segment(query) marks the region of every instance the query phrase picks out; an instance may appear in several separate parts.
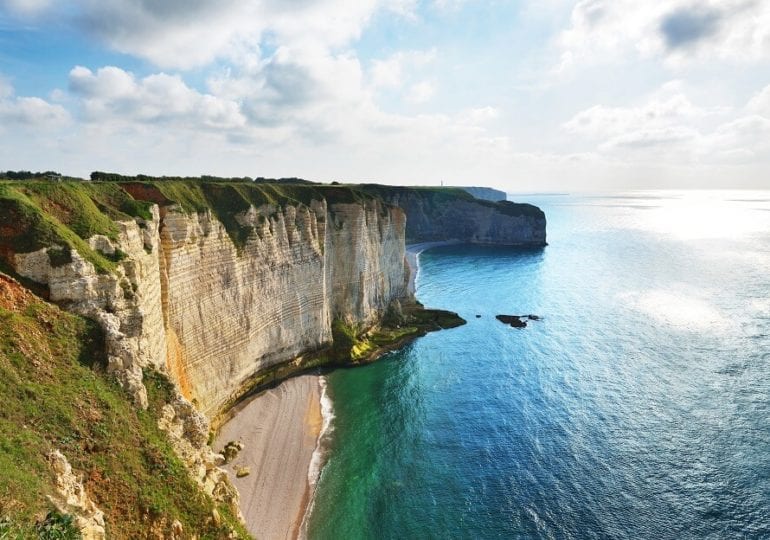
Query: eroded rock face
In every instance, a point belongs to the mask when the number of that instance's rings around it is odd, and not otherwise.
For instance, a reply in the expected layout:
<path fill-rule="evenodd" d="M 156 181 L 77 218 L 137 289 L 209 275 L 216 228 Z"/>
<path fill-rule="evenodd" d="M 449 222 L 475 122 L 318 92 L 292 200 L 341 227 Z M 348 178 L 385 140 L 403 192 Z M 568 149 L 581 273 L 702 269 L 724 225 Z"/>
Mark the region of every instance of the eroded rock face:
<path fill-rule="evenodd" d="M 168 344 L 168 369 L 186 397 L 211 416 L 240 392 L 242 383 L 259 370 L 330 344 L 332 322 L 336 317 L 361 325 L 374 324 L 390 301 L 404 295 L 404 221 L 402 212 L 375 202 L 368 204 L 337 204 L 329 208 L 323 200 L 309 206 L 287 207 L 265 218 L 265 210 L 244 216 L 256 229 L 238 252 L 223 226 L 208 214 L 188 216 L 173 212 L 165 213 L 161 233 L 163 259 L 160 263 L 165 284 L 163 300 Z"/>
<path fill-rule="evenodd" d="M 75 523 L 83 536 L 84 540 L 103 540 L 105 536 L 105 527 L 104 514 L 90 498 L 82 483 L 82 479 L 74 474 L 66 457 L 57 449 L 48 454 L 48 462 L 54 475 L 57 493 L 51 500 L 61 513 L 72 514 L 75 518 Z"/>
<path fill-rule="evenodd" d="M 155 206 L 152 220 L 119 222 L 120 232 L 116 246 L 103 236 L 95 236 L 90 241 L 91 247 L 112 255 L 118 247 L 125 253 L 125 258 L 114 274 L 99 274 L 91 263 L 85 260 L 74 250 L 70 250 L 70 262 L 59 266 L 52 265 L 45 248 L 31 253 L 14 255 L 16 271 L 21 275 L 48 286 L 51 300 L 74 312 L 91 318 L 99 322 L 105 333 L 108 358 L 108 370 L 114 374 L 142 409 L 147 407 L 147 394 L 142 382 L 142 368 L 149 366 L 161 368 L 166 364 L 166 342 L 160 298 L 161 286 L 159 268 L 159 212 Z"/>

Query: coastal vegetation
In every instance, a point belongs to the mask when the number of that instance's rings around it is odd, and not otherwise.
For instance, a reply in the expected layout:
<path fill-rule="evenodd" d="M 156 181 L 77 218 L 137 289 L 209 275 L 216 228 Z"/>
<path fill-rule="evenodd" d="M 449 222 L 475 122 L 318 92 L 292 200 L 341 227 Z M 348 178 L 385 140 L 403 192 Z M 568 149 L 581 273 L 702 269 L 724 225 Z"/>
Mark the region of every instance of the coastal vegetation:
<path fill-rule="evenodd" d="M 161 374 L 149 371 L 144 375 L 151 405 L 147 411 L 138 410 L 113 378 L 105 373 L 104 337 L 95 322 L 63 311 L 39 299 L 14 280 L 0 273 L 0 392 L 3 396 L 3 406 L 0 410 L 0 538 L 70 538 L 67 515 L 59 512 L 48 497 L 56 498 L 56 483 L 47 458 L 56 449 L 64 454 L 78 474 L 91 498 L 105 514 L 108 538 L 142 538 L 167 530 L 177 520 L 185 531 L 197 531 L 200 538 L 222 538 L 234 529 L 243 537 L 249 537 L 227 507 L 215 505 L 194 483 L 157 424 L 160 410 L 170 398 L 172 383 Z M 219 516 L 219 524 L 212 518 L 215 508 Z"/>

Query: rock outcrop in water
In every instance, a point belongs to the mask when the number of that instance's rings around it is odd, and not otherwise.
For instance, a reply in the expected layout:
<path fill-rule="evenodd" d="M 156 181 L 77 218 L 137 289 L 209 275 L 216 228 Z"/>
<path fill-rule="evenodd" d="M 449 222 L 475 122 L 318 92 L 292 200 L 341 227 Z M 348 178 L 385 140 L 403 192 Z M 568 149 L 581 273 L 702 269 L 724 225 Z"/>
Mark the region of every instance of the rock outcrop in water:
<path fill-rule="evenodd" d="M 538 321 L 542 319 L 539 316 L 530 314 L 531 315 L 507 315 L 501 314 L 494 317 L 499 321 L 514 328 L 523 328 L 527 327 L 527 321 Z"/>

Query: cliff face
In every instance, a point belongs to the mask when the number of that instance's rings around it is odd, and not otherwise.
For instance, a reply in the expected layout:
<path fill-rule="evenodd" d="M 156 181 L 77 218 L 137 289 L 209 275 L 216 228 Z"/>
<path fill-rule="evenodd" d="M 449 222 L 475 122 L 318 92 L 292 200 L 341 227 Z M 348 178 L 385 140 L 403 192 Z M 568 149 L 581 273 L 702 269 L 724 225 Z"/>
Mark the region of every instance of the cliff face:
<path fill-rule="evenodd" d="M 89 238 L 89 245 L 101 254 L 112 255 L 119 249 L 125 258 L 113 273 L 101 273 L 75 250 L 67 250 L 64 264 L 53 262 L 48 247 L 29 253 L 14 254 L 14 266 L 19 275 L 48 286 L 50 299 L 76 313 L 96 319 L 105 331 L 108 359 L 108 370 L 116 374 L 121 383 L 128 389 L 140 406 L 145 407 L 147 402 L 146 391 L 142 384 L 142 367 L 153 366 L 160 368 L 165 364 L 166 343 L 161 304 L 161 283 L 159 269 L 159 216 L 157 207 L 153 207 L 151 220 L 118 222 L 119 232 L 114 242 L 101 234 Z"/>
<path fill-rule="evenodd" d="M 390 303 L 405 295 L 404 243 L 453 239 L 461 242 L 540 246 L 545 244 L 545 215 L 534 206 L 481 200 L 457 188 L 407 188 L 372 185 L 350 186 L 222 184 L 166 181 L 121 183 L 0 185 L 1 228 L 0 259 L 10 263 L 19 275 L 48 286 L 50 299 L 80 314 L 96 319 L 106 332 L 109 368 L 143 408 L 147 401 L 141 369 L 151 366 L 168 372 L 186 398 L 211 419 L 236 397 L 250 378 L 262 370 L 328 346 L 332 340 L 332 322 L 337 319 L 362 329 L 374 325 Z"/>
<path fill-rule="evenodd" d="M 470 193 L 458 188 L 415 188 L 372 185 L 364 185 L 363 189 L 382 198 L 389 203 L 403 209 L 407 217 L 406 240 L 411 243 L 446 240 L 456 240 L 461 242 L 523 246 L 542 246 L 546 244 L 546 219 L 544 213 L 537 207 L 527 204 L 518 204 L 506 201 L 496 202 L 474 198 Z"/>
<path fill-rule="evenodd" d="M 114 273 L 101 274 L 74 249 L 69 254 L 70 263 L 54 266 L 46 249 L 15 255 L 15 269 L 20 275 L 48 285 L 51 300 L 98 320 L 107 333 L 109 370 L 115 373 L 141 406 L 146 406 L 146 392 L 141 384 L 143 367 L 151 366 L 167 370 L 185 397 L 209 417 L 215 416 L 227 402 L 236 397 L 249 377 L 263 369 L 330 345 L 332 321 L 337 318 L 364 328 L 375 323 L 392 300 L 405 295 L 404 242 L 404 212 L 376 201 L 330 204 L 321 199 L 308 205 L 251 207 L 236 217 L 248 234 L 243 246 L 236 246 L 225 226 L 210 213 L 184 213 L 177 207 L 152 208 L 152 220 L 120 221 L 120 234 L 115 242 L 101 235 L 90 238 L 90 245 L 103 254 L 122 252 L 124 257 Z"/>
<path fill-rule="evenodd" d="M 165 284 L 163 301 L 168 345 L 168 367 L 185 395 L 210 416 L 230 400 L 237 397 L 243 383 L 255 372 L 328 345 L 332 340 L 331 325 L 335 317 L 362 326 L 374 324 L 389 303 L 404 294 L 404 213 L 375 201 L 365 204 L 331 204 L 317 200 L 310 206 L 289 206 L 277 211 L 268 207 L 253 208 L 240 218 L 255 229 L 239 253 L 222 225 L 208 214 L 188 216 L 173 212 L 165 213 L 161 233 L 162 253 L 161 270 Z"/>
<path fill-rule="evenodd" d="M 115 221 L 112 237 L 96 233 L 77 250 L 59 243 L 30 252 L 14 253 L 17 242 L 0 241 L 3 258 L 20 276 L 47 286 L 49 298 L 71 311 L 94 319 L 104 330 L 108 372 L 113 373 L 142 409 L 148 406 L 148 392 L 143 380 L 145 367 L 167 372 L 180 391 L 161 410 L 159 424 L 201 488 L 215 499 L 237 508 L 237 496 L 220 467 L 221 458 L 208 447 L 209 422 L 232 400 L 242 394 L 249 379 L 262 370 L 327 346 L 332 342 L 332 323 L 336 318 L 363 329 L 376 323 L 392 301 L 405 295 L 404 239 L 405 221 L 403 211 L 371 198 L 330 203 L 321 197 L 305 203 L 261 204 L 235 213 L 228 227 L 209 211 L 183 211 L 179 204 L 151 205 L 144 217 Z M 2 202 L 19 215 L 31 215 L 34 205 L 9 203 Z M 100 268 L 113 260 L 110 272 Z M 65 230 L 58 240 L 68 242 Z M 10 232 L 14 224 L 1 222 Z M 56 219 L 54 231 L 63 230 Z"/>

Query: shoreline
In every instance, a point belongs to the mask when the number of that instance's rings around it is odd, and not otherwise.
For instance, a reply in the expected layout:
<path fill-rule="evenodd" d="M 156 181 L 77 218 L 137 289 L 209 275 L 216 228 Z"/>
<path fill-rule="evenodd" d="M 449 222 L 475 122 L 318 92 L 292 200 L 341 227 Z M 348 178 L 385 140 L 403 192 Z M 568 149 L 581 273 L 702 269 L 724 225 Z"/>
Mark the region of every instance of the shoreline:
<path fill-rule="evenodd" d="M 218 450 L 231 441 L 241 441 L 245 446 L 237 456 L 224 466 L 240 496 L 240 507 L 247 529 L 257 538 L 275 538 L 292 539 L 304 537 L 307 519 L 312 508 L 313 497 L 324 459 L 324 434 L 328 433 L 333 416 L 321 375 L 302 375 L 287 380 L 239 405 L 239 410 L 220 429 L 214 444 Z M 250 474 L 237 478 L 237 472 L 247 467 Z"/>
<path fill-rule="evenodd" d="M 333 430 L 332 421 L 335 417 L 332 402 L 328 395 L 328 383 L 324 375 L 318 377 L 318 383 L 320 390 L 320 409 L 322 420 L 321 428 L 318 434 L 316 445 L 308 467 L 308 481 L 307 498 L 303 500 L 303 511 L 301 520 L 297 525 L 295 538 L 306 539 L 310 516 L 314 508 L 317 485 L 326 462 L 328 448 L 327 443 L 329 435 Z"/>
<path fill-rule="evenodd" d="M 405 256 L 410 272 L 407 288 L 409 293 L 413 295 L 416 293 L 416 281 L 419 271 L 419 255 L 423 252 L 434 247 L 438 247 L 459 244 L 463 242 L 455 240 L 442 241 L 424 242 L 406 245 L 406 251 Z"/>

